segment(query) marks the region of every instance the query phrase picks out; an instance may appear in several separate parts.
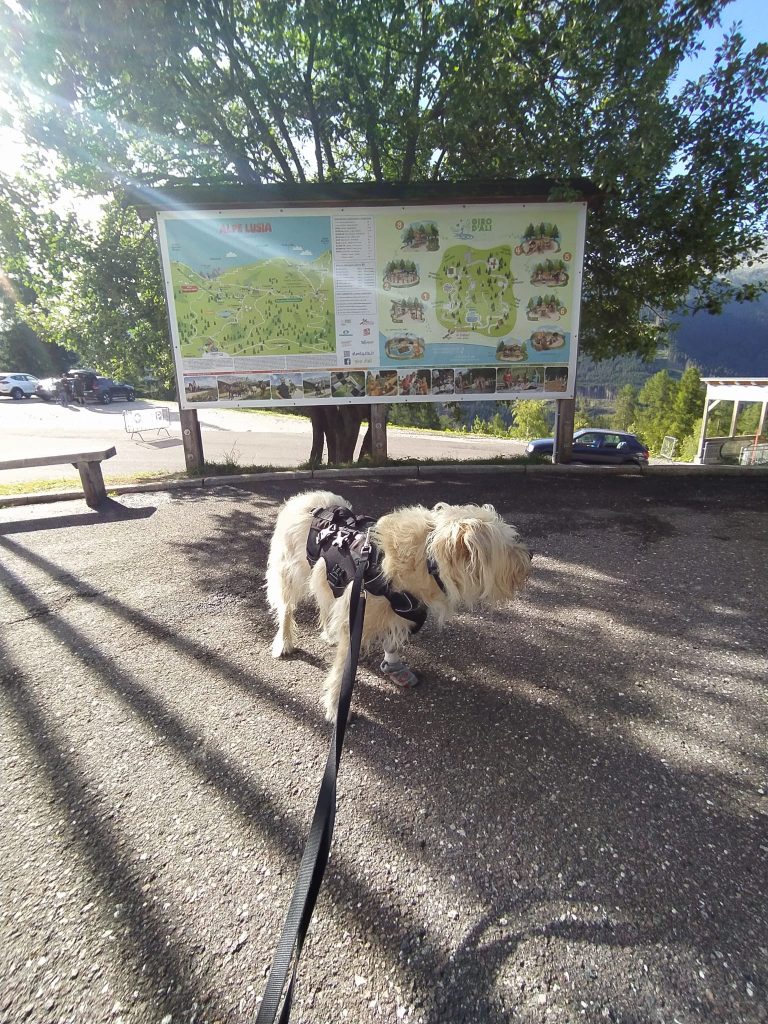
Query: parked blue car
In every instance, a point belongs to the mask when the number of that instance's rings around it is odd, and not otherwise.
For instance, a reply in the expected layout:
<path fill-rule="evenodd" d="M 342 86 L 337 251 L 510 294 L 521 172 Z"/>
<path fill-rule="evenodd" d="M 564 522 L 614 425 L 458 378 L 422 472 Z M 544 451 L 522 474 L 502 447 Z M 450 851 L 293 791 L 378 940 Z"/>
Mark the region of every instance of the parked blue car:
<path fill-rule="evenodd" d="M 642 466 L 647 466 L 649 458 L 649 451 L 635 435 L 620 431 L 591 428 L 584 428 L 574 432 L 572 452 L 572 462 L 618 465 L 633 463 Z M 526 448 L 527 454 L 553 455 L 554 438 L 533 439 Z"/>

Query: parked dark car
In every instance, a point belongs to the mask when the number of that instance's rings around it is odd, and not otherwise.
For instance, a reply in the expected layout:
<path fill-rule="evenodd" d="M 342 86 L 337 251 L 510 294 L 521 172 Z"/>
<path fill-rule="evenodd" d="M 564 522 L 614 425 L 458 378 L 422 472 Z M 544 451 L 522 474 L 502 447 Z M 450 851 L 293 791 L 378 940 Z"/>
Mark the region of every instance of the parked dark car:
<path fill-rule="evenodd" d="M 79 390 L 78 382 L 82 383 L 84 400 L 108 405 L 114 400 L 123 399 L 131 403 L 135 398 L 135 389 L 129 384 L 101 376 L 92 371 L 85 371 L 76 370 L 67 372 L 66 379 L 72 382 L 72 395 L 77 396 Z M 60 389 L 61 378 L 51 378 L 39 382 L 35 392 L 38 397 L 45 401 L 56 400 Z"/>
<path fill-rule="evenodd" d="M 92 380 L 90 389 L 86 384 L 85 398 L 105 404 L 110 404 L 113 400 L 120 399 L 130 402 L 135 400 L 135 391 L 131 385 L 103 377 L 97 377 Z"/>
<path fill-rule="evenodd" d="M 629 464 L 633 463 L 643 466 L 648 465 L 649 453 L 647 447 L 634 435 L 626 432 L 592 428 L 584 428 L 575 432 L 573 437 L 572 460 L 576 462 L 603 464 Z M 526 449 L 527 454 L 553 455 L 554 438 L 531 440 Z"/>

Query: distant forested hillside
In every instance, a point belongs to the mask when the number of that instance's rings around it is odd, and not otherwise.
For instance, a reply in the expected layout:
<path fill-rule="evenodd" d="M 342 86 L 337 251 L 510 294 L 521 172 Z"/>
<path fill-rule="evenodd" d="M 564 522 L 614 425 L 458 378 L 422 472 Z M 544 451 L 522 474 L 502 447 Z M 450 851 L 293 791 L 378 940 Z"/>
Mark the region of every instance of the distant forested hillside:
<path fill-rule="evenodd" d="M 676 317 L 677 325 L 672 331 L 670 347 L 651 363 L 645 363 L 639 357 L 624 356 L 595 363 L 587 357 L 579 358 L 577 377 L 577 392 L 583 396 L 594 398 L 613 398 L 621 385 L 630 384 L 639 387 L 652 375 L 664 368 L 677 377 L 689 362 L 697 365 L 702 376 L 722 375 L 733 376 L 768 377 L 768 295 L 763 295 L 759 301 L 728 304 L 720 315 L 711 315 L 705 312 Z M 744 269 L 733 277 L 739 284 L 768 278 L 768 267 Z"/>
<path fill-rule="evenodd" d="M 674 335 L 674 344 L 678 355 L 690 360 L 700 367 L 703 375 L 721 374 L 729 376 L 738 375 L 761 377 L 768 377 L 768 295 L 764 295 L 759 301 L 729 304 L 720 315 L 697 313 L 682 320 Z"/>
<path fill-rule="evenodd" d="M 586 356 L 580 357 L 577 370 L 577 391 L 579 395 L 591 398 L 613 398 L 623 385 L 628 384 L 640 388 L 649 377 L 662 368 L 669 369 L 669 362 L 656 360 L 651 363 L 644 362 L 639 356 L 627 355 L 608 359 L 597 362 Z"/>

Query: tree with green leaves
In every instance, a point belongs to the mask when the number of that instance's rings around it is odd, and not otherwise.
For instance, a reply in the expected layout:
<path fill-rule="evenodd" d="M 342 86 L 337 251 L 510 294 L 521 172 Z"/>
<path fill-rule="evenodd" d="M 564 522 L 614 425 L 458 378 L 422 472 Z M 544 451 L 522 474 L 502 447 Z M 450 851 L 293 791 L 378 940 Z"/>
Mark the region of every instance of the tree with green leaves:
<path fill-rule="evenodd" d="M 390 406 L 388 422 L 394 425 L 418 427 L 424 429 L 441 430 L 441 424 L 436 405 L 432 403 L 394 403 Z"/>
<path fill-rule="evenodd" d="M 604 202 L 589 214 L 580 345 L 595 357 L 631 352 L 651 356 L 668 327 L 667 316 L 694 295 L 692 306 L 716 312 L 728 298 L 754 298 L 764 283 L 729 284 L 727 273 L 764 252 L 768 213 L 766 126 L 754 114 L 754 102 L 768 95 L 768 44 L 747 51 L 737 27 L 727 31 L 709 72 L 672 94 L 669 87 L 685 57 L 696 51 L 698 30 L 717 22 L 726 0 L 702 0 L 698 4 L 580 0 L 546 6 L 532 0 L 459 0 L 438 4 L 422 0 L 260 0 L 188 0 L 168 5 L 149 0 L 114 0 L 105 19 L 103 5 L 92 0 L 20 0 L 0 8 L 0 35 L 6 87 L 29 143 L 57 152 L 61 182 L 93 194 L 113 195 L 128 180 L 141 185 L 364 181 L 411 182 L 542 176 L 559 183 L 551 198 L 568 198 L 568 180 L 586 175 L 603 190 Z"/>
<path fill-rule="evenodd" d="M 167 321 L 153 228 L 139 221 L 133 209 L 125 208 L 118 197 L 107 204 L 97 227 L 79 223 L 74 214 L 58 215 L 53 182 L 33 173 L 23 186 L 27 194 L 18 191 L 19 186 L 6 189 L 0 197 L 0 252 L 4 252 L 9 284 L 3 298 L 9 325 L 5 334 L 9 348 L 17 337 L 18 364 L 32 372 L 56 373 L 78 361 L 108 375 L 138 382 L 146 375 L 151 375 L 165 394 L 173 390 L 173 365 L 167 338 Z M 47 195 L 49 205 L 37 207 L 31 195 Z"/>
<path fill-rule="evenodd" d="M 692 434 L 697 421 L 702 418 L 706 393 L 706 386 L 702 384 L 697 367 L 689 366 L 684 371 L 678 383 L 671 410 L 669 433 L 681 441 Z"/>
<path fill-rule="evenodd" d="M 663 370 L 650 377 L 640 391 L 638 397 L 638 407 L 635 422 L 636 432 L 653 453 L 658 453 L 661 449 L 663 438 L 670 433 L 673 419 L 673 408 L 678 389 L 678 382 L 673 379 L 667 371 Z"/>
<path fill-rule="evenodd" d="M 79 353 L 83 363 L 97 367 L 110 376 L 140 383 L 145 376 L 153 377 L 164 394 L 173 390 L 173 363 L 167 339 L 167 319 L 153 228 L 139 220 L 134 210 L 123 206 L 119 196 L 107 205 L 97 228 L 82 239 L 83 257 L 63 291 L 62 302 L 34 319 L 35 327 L 44 335 L 64 342 Z"/>
<path fill-rule="evenodd" d="M 549 416 L 550 403 L 537 400 L 515 400 L 509 404 L 513 414 L 514 424 L 509 430 L 510 436 L 520 439 L 529 440 L 533 438 L 550 436 L 551 428 Z"/>
<path fill-rule="evenodd" d="M 42 378 L 65 371 L 78 357 L 59 339 L 43 336 L 34 329 L 34 315 L 60 302 L 67 281 L 80 257 L 80 233 L 76 218 L 72 214 L 62 215 L 56 211 L 57 190 L 46 177 L 29 169 L 15 181 L 0 172 L 0 368 L 24 370 Z"/>
<path fill-rule="evenodd" d="M 616 403 L 611 425 L 616 429 L 625 431 L 631 430 L 634 424 L 637 411 L 638 388 L 630 384 L 625 384 L 619 390 L 616 397 Z"/>

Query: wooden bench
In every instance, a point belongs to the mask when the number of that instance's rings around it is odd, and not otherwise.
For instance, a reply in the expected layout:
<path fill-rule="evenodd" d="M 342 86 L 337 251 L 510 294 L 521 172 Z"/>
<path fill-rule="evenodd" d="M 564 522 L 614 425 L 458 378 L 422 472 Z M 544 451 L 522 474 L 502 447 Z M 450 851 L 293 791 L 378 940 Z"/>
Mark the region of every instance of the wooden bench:
<path fill-rule="evenodd" d="M 106 500 L 107 495 L 102 473 L 101 462 L 116 455 L 115 446 L 103 451 L 34 457 L 16 460 L 0 461 L 0 470 L 6 470 L 69 464 L 75 466 L 80 474 L 86 502 L 91 508 L 96 509 Z"/>

